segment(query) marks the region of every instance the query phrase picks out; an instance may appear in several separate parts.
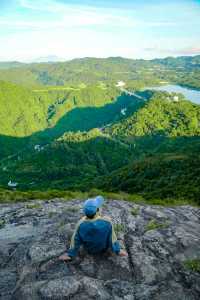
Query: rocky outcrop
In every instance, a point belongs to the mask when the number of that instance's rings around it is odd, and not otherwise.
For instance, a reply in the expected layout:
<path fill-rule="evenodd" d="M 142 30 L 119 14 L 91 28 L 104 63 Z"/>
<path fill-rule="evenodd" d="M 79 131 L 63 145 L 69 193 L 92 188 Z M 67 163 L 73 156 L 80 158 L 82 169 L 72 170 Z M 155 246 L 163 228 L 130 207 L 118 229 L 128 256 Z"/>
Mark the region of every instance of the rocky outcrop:
<path fill-rule="evenodd" d="M 49 201 L 33 201 L 28 203 L 8 204 L 0 204 L 0 299 L 7 300 L 30 300 L 51 299 L 60 300 L 65 299 L 76 300 L 89 299 L 162 300 L 174 299 L 179 300 L 195 300 L 200 299 L 200 276 L 198 265 L 200 254 L 200 209 L 187 206 L 173 208 L 139 205 L 122 201 L 110 200 L 105 203 L 102 213 L 111 217 L 115 225 L 115 229 L 121 244 L 128 251 L 128 257 L 122 258 L 115 255 L 105 254 L 101 256 L 93 256 L 81 251 L 79 257 L 68 263 L 59 262 L 58 256 L 64 252 L 69 243 L 76 223 L 82 215 L 82 201 L 77 200 L 71 201 L 64 201 L 56 199 Z"/>

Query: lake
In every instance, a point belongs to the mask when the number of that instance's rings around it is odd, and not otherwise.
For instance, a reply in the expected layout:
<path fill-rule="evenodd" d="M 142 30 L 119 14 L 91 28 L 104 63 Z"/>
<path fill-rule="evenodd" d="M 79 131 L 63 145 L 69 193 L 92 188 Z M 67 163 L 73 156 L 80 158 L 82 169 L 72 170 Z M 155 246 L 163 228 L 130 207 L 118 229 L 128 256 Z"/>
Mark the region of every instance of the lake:
<path fill-rule="evenodd" d="M 191 89 L 179 86 L 180 85 L 172 85 L 168 84 L 170 85 L 164 85 L 156 87 L 148 87 L 144 89 L 149 89 L 161 91 L 174 92 L 178 93 L 182 93 L 185 97 L 187 99 L 195 103 L 200 104 L 200 91 L 198 90 Z"/>

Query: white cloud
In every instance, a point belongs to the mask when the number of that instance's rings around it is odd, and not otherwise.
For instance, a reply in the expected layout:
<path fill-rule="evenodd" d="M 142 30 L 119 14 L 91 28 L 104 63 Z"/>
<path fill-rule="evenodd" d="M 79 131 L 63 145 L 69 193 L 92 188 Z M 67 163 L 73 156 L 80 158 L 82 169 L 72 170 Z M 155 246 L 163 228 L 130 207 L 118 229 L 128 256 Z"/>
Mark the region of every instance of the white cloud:
<path fill-rule="evenodd" d="M 45 30 L 58 29 L 65 29 L 81 27 L 104 26 L 110 26 L 118 28 L 154 27 L 167 26 L 175 26 L 175 23 L 165 22 L 151 22 L 135 21 L 131 19 L 120 16 L 102 15 L 91 13 L 81 13 L 72 15 L 62 16 L 59 21 L 50 21 L 46 20 L 42 21 L 14 20 L 9 20 L 4 18 L 0 18 L 0 26 L 6 26 L 6 28 L 18 30 L 22 29 L 33 30 L 42 30 L 47 29 Z"/>
<path fill-rule="evenodd" d="M 157 21 L 147 21 L 133 17 L 133 11 L 125 9 L 113 8 L 101 8 L 93 6 L 65 4 L 58 2 L 54 0 L 33 1 L 27 0 L 19 0 L 20 5 L 24 8 L 39 11 L 47 12 L 53 15 L 57 15 L 60 21 L 45 21 L 39 22 L 35 21 L 25 22 L 18 21 L 13 23 L 13 26 L 17 26 L 20 27 L 25 26 L 37 29 L 58 27 L 67 28 L 84 26 L 101 25 L 117 27 L 145 27 L 147 26 L 152 27 L 173 26 L 177 24 L 173 22 L 163 21 L 155 22 Z M 12 25 L 12 22 L 9 24 Z"/>
<path fill-rule="evenodd" d="M 128 15 L 124 12 L 116 13 L 111 10 L 100 9 L 95 7 L 84 6 L 78 5 L 64 4 L 51 0 L 38 1 L 38 0 L 33 1 L 25 0 L 18 0 L 21 8 L 25 8 L 29 10 L 38 11 L 43 11 L 43 19 L 39 18 L 36 13 L 30 11 L 22 15 L 20 12 L 13 17 L 9 16 L 5 16 L 4 18 L 0 18 L 0 25 L 5 26 L 5 28 L 16 30 L 22 29 L 39 30 L 45 29 L 68 28 L 72 28 L 94 26 L 103 26 L 126 27 L 134 27 L 137 23 L 132 17 Z M 31 15 L 29 19 L 27 19 L 27 15 Z"/>

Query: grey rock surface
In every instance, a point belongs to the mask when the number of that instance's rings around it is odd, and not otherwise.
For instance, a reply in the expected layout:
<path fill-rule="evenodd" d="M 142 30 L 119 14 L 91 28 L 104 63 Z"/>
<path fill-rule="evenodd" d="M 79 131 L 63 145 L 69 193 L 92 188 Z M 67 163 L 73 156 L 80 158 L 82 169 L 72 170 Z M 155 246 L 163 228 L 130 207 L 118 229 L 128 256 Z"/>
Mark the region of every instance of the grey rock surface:
<path fill-rule="evenodd" d="M 59 255 L 63 254 L 69 246 L 71 236 L 77 222 L 82 216 L 82 200 L 65 201 L 54 199 L 47 201 L 30 201 L 29 203 L 5 204 L 0 204 L 0 300 L 34 300 L 51 299 L 60 300 L 64 299 L 77 300 L 103 299 L 126 300 L 195 300 L 200 299 L 200 273 L 196 270 L 187 267 L 186 261 L 200 259 L 200 209 L 188 206 L 176 207 L 171 208 L 167 207 L 140 205 L 123 201 L 110 200 L 105 202 L 101 213 L 112 218 L 120 244 L 128 251 L 128 257 L 121 257 L 107 253 L 103 255 L 92 256 L 80 250 L 80 256 L 68 263 L 63 263 L 58 260 Z"/>

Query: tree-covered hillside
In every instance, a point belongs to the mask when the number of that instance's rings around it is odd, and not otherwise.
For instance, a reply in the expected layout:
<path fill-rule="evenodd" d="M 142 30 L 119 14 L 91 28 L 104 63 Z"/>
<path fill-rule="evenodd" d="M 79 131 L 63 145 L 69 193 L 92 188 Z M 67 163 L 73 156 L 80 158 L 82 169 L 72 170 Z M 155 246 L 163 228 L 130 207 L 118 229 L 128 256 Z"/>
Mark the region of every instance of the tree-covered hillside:
<path fill-rule="evenodd" d="M 20 67 L 25 66 L 25 64 L 20 62 L 15 61 L 7 62 L 0 61 L 0 69 L 5 69 L 16 68 Z"/>
<path fill-rule="evenodd" d="M 8 82 L 0 81 L 0 134 L 18 137 L 19 136 L 27 136 L 35 132 L 54 126 L 58 120 L 71 110 L 77 107 L 100 107 L 106 104 L 114 102 L 119 95 L 119 91 L 113 87 L 92 86 L 81 88 L 74 88 L 54 89 L 48 88 L 45 90 L 33 90 L 22 87 L 19 85 L 13 84 Z"/>
<path fill-rule="evenodd" d="M 0 168 L 1 168 L 0 183 L 5 186 L 9 180 L 13 180 L 19 183 L 20 188 L 39 188 L 43 189 L 50 186 L 56 188 L 70 188 L 74 189 L 84 187 L 84 181 L 87 179 L 93 181 L 97 176 L 107 174 L 116 169 L 128 163 L 132 155 L 129 146 L 109 137 L 109 136 L 102 134 L 100 130 L 96 129 L 89 132 L 80 132 L 74 133 L 70 132 L 65 134 L 57 140 L 45 146 L 38 150 L 33 148 L 28 151 L 20 153 L 18 156 L 6 161 L 2 161 Z"/>
<path fill-rule="evenodd" d="M 110 174 L 96 179 L 94 186 L 105 190 L 114 192 L 119 191 L 124 191 L 130 193 L 139 193 L 148 199 L 164 199 L 168 198 L 175 199 L 194 199 L 199 205 L 200 185 L 200 137 L 178 137 L 168 138 L 148 137 L 143 139 L 137 138 L 135 141 L 135 146 L 134 150 L 137 155 L 137 159 L 134 160 L 126 166 L 114 171 Z"/>
<path fill-rule="evenodd" d="M 123 93 L 114 86 L 107 85 L 98 83 L 95 85 L 67 87 L 46 87 L 42 89 L 36 89 L 32 90 L 12 83 L 1 81 L 0 84 L 0 158 L 10 155 L 15 154 L 26 146 L 39 143 L 45 144 L 60 136 L 67 131 L 89 130 L 96 127 L 101 128 L 112 122 L 122 119 L 138 109 L 142 106 L 144 101 L 138 100 L 135 96 L 131 96 Z M 127 113 L 122 113 L 124 108 Z"/>
<path fill-rule="evenodd" d="M 0 81 L 0 134 L 18 137 L 18 136 L 22 136 L 29 135 L 35 131 L 45 128 L 46 123 L 45 116 L 45 111 L 43 108 L 43 104 L 40 100 L 40 98 L 35 96 L 34 93 L 29 90 L 14 84 L 2 81 Z"/>
<path fill-rule="evenodd" d="M 143 108 L 133 114 L 129 117 L 120 122 L 115 124 L 107 130 L 111 135 L 124 137 L 139 136 L 152 135 L 177 136 L 189 136 L 200 135 L 200 106 L 192 103 L 186 100 L 182 95 L 170 94 L 166 92 L 155 92 L 150 100 L 146 104 Z"/>

